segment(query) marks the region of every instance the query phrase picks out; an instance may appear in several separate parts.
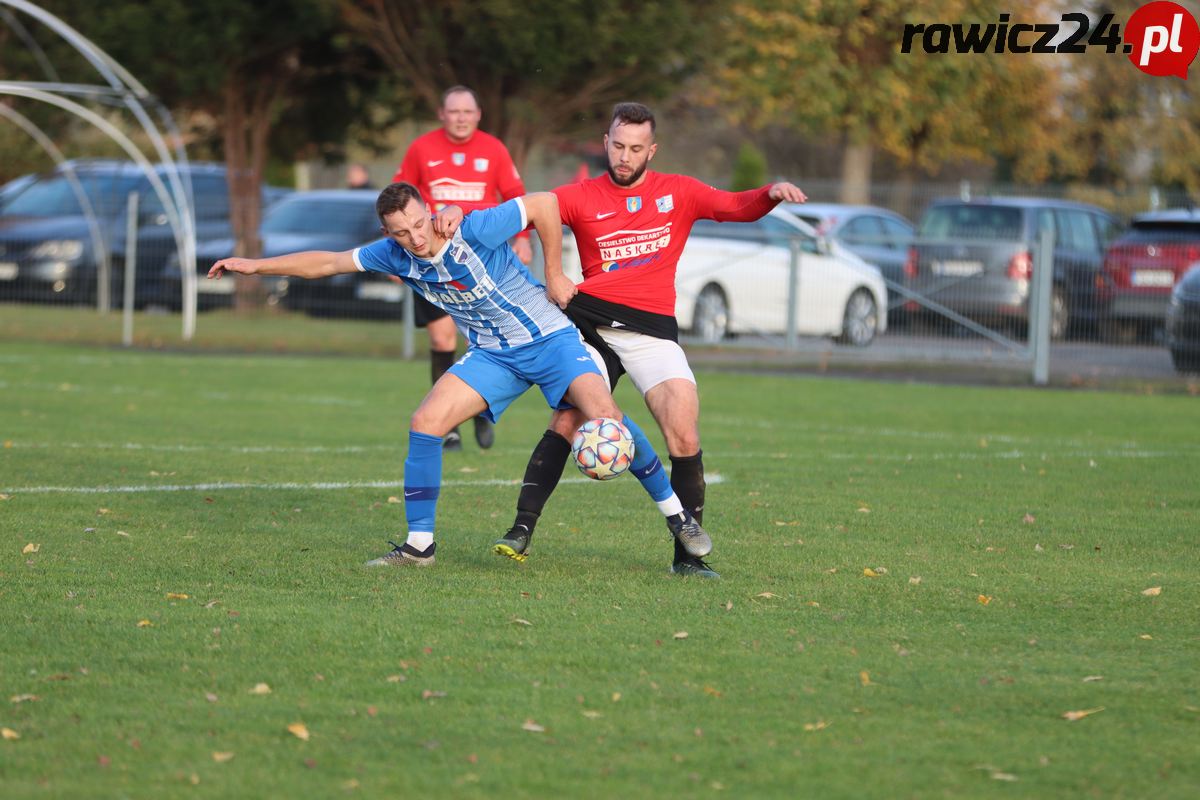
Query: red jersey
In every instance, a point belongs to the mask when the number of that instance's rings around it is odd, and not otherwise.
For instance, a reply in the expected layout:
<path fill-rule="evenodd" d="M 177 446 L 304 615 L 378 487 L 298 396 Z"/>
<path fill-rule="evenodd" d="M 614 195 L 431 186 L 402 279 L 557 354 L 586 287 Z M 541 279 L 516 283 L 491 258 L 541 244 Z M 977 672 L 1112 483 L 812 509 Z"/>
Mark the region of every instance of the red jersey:
<path fill-rule="evenodd" d="M 474 210 L 493 207 L 500 202 L 524 195 L 525 187 L 507 149 L 499 139 L 478 129 L 466 143 L 452 142 L 443 128 L 438 128 L 413 140 L 392 181 L 412 183 L 436 212 L 451 204 L 459 205 L 465 214 Z"/>
<path fill-rule="evenodd" d="M 556 188 L 562 221 L 574 231 L 584 278 L 580 291 L 603 300 L 652 313 L 675 316 L 675 269 L 695 219 L 726 221 L 753 221 L 768 213 L 778 202 L 768 198 L 769 186 L 737 193 L 718 190 L 691 177 L 645 171 L 643 181 L 634 188 L 618 187 L 607 174 Z"/>

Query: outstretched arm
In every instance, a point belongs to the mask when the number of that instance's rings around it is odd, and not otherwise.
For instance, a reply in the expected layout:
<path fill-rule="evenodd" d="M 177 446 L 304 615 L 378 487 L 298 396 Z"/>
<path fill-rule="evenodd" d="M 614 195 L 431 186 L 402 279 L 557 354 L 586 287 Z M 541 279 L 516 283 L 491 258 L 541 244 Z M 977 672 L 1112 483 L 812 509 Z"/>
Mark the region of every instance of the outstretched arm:
<path fill-rule="evenodd" d="M 217 279 L 227 272 L 244 274 L 279 275 L 310 279 L 357 271 L 351 251 L 336 252 L 322 251 L 307 251 L 269 258 L 251 259 L 234 257 L 220 260 L 213 265 L 208 274 L 208 279 Z"/>
<path fill-rule="evenodd" d="M 528 216 L 538 234 L 544 254 L 547 296 L 561 308 L 565 308 L 571 299 L 578 291 L 574 283 L 564 275 L 562 264 L 562 226 L 557 195 L 548 192 L 527 195 L 522 199 Z"/>

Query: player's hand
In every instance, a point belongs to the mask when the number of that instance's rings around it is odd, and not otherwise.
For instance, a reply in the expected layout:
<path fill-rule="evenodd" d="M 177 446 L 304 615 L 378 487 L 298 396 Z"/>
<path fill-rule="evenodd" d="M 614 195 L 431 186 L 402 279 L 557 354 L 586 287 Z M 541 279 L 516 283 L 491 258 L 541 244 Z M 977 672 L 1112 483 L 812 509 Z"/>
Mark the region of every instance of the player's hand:
<path fill-rule="evenodd" d="M 208 279 L 217 279 L 227 272 L 246 274 L 254 274 L 256 270 L 255 260 L 236 257 L 232 257 L 217 261 L 210 269 L 207 275 Z"/>
<path fill-rule="evenodd" d="M 577 285 L 564 275 L 560 274 L 547 278 L 547 295 L 549 299 L 564 310 L 569 302 L 578 292 Z"/>
<path fill-rule="evenodd" d="M 454 205 L 450 205 L 439 211 L 434 218 L 433 225 L 435 232 L 440 236 L 447 238 L 451 237 L 460 226 L 464 215 L 461 207 Z"/>
<path fill-rule="evenodd" d="M 517 256 L 524 265 L 528 265 L 532 262 L 533 254 L 531 243 L 529 238 L 525 236 L 517 236 L 512 243 L 512 248 Z"/>
<path fill-rule="evenodd" d="M 780 202 L 802 203 L 807 201 L 807 196 L 797 187 L 793 184 L 788 182 L 780 182 L 772 185 L 769 190 L 768 196 L 773 200 Z"/>

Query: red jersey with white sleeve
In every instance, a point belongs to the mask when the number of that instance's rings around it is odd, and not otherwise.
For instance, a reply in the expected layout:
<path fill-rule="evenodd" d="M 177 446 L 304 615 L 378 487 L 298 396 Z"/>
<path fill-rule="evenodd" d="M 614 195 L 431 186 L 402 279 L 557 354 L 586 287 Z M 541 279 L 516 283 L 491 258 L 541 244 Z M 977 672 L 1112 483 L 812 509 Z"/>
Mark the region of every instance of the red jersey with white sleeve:
<path fill-rule="evenodd" d="M 616 185 L 607 173 L 593 179 L 561 186 L 553 190 L 558 197 L 562 221 L 573 230 L 580 257 L 584 279 L 578 291 L 600 299 L 639 310 L 674 317 L 676 268 L 694 220 L 745 221 L 759 220 L 778 203 L 768 197 L 769 186 L 737 193 L 721 191 L 688 176 L 656 173 L 648 170 L 639 186 L 626 188 Z"/>
<path fill-rule="evenodd" d="M 496 206 L 499 202 L 525 195 L 525 187 L 507 149 L 498 138 L 477 129 L 465 143 L 454 143 L 441 127 L 417 138 L 411 144 L 392 181 L 412 183 L 436 212 L 452 204 L 459 205 L 466 212 Z"/>

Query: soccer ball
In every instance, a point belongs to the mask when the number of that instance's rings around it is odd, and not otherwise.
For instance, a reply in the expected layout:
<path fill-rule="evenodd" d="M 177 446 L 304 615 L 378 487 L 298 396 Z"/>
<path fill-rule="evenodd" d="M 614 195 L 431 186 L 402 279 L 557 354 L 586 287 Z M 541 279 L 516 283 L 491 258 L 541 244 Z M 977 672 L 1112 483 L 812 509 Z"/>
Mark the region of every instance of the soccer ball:
<path fill-rule="evenodd" d="M 572 444 L 572 454 L 576 464 L 583 474 L 595 480 L 608 480 L 619 476 L 630 468 L 635 454 L 635 444 L 629 430 L 621 421 L 610 418 L 595 418 L 587 421 L 575 432 Z"/>

